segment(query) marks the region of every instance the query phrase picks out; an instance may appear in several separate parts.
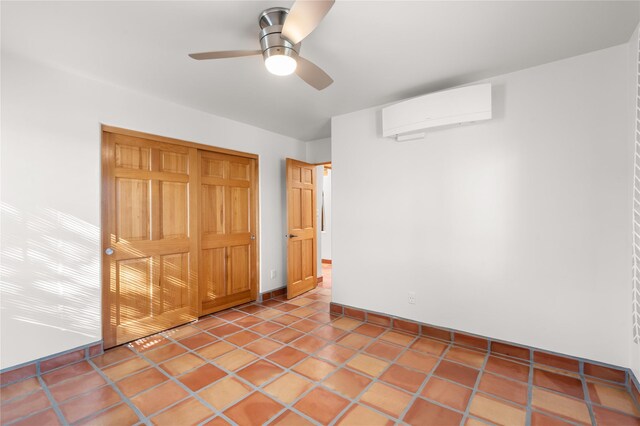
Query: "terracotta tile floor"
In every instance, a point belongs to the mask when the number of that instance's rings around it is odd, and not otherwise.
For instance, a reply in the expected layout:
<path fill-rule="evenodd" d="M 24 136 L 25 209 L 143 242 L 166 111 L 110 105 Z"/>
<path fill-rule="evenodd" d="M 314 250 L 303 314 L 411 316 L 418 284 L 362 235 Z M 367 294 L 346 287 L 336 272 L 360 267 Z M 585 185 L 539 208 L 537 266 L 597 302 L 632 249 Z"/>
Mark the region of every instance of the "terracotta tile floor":
<path fill-rule="evenodd" d="M 577 374 L 550 370 L 429 339 L 400 333 L 347 318 L 328 315 L 330 289 L 319 288 L 292 301 L 279 299 L 242 306 L 107 352 L 103 355 L 49 372 L 38 377 L 2 386 L 1 424 L 26 425 L 74 424 L 127 425 L 131 424 L 206 425 L 297 425 L 326 424 L 367 426 L 401 424 L 430 425 L 560 425 L 567 424 L 640 425 L 640 407 L 625 388 L 601 381 L 590 381 Z"/>

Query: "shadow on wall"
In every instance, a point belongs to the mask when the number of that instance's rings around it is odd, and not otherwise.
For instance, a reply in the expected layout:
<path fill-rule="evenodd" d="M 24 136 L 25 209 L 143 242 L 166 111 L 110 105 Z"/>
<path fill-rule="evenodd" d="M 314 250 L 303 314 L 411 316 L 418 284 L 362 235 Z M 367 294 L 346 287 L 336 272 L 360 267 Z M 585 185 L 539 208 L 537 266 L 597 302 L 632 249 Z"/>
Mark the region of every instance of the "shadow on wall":
<path fill-rule="evenodd" d="M 100 320 L 100 257 L 95 250 L 100 247 L 100 232 L 98 227 L 57 210 L 45 208 L 38 215 L 24 214 L 9 204 L 2 203 L 2 256 L 0 265 L 2 318 L 4 323 L 3 328 L 17 321 L 37 326 L 89 337 L 95 340 L 99 340 Z M 16 343 L 5 334 L 4 343 L 8 345 Z M 38 336 L 23 336 L 28 339 Z"/>

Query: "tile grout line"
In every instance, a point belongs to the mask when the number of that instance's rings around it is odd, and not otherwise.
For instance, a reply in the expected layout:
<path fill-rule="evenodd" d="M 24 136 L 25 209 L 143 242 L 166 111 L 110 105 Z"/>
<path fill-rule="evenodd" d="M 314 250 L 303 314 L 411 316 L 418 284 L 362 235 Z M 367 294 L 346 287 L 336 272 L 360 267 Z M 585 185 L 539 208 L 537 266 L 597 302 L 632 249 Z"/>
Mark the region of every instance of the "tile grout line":
<path fill-rule="evenodd" d="M 533 351 L 530 351 L 530 362 L 531 366 L 529 370 L 527 389 L 527 396 L 526 415 L 525 426 L 531 426 L 532 418 L 532 408 L 533 390 L 534 362 L 533 364 L 534 358 Z"/>
<path fill-rule="evenodd" d="M 479 373 L 473 388 L 466 407 L 464 413 L 463 419 L 461 421 L 461 425 L 463 425 L 469 417 L 471 415 L 470 411 L 472 403 L 479 389 L 479 384 L 483 375 L 484 375 L 486 366 L 488 362 L 490 355 L 490 350 L 488 349 L 485 355 L 485 359 L 483 361 L 481 368 L 479 369 Z M 490 348 L 490 342 L 488 342 L 488 348 Z"/>

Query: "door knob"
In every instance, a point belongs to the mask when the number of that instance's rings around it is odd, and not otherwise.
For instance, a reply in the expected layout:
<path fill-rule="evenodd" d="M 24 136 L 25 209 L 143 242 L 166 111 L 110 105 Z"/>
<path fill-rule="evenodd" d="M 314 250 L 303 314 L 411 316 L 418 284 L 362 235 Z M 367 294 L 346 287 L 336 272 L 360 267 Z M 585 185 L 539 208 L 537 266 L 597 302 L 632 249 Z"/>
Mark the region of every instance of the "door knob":
<path fill-rule="evenodd" d="M 114 252 L 114 250 L 110 247 L 106 249 L 105 252 L 106 255 L 111 256 Z"/>

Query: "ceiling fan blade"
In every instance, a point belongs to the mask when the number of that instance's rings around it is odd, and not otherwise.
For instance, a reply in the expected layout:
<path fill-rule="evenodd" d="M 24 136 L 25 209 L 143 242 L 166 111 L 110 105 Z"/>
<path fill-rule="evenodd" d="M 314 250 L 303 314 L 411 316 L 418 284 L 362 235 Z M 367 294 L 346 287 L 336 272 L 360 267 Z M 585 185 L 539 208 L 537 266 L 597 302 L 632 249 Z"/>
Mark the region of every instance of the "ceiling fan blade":
<path fill-rule="evenodd" d="M 299 43 L 315 29 L 334 4 L 334 0 L 297 0 L 293 5 L 290 10 L 284 24 L 281 35 L 294 45 Z"/>
<path fill-rule="evenodd" d="M 223 51 L 211 52 L 195 53 L 189 54 L 190 57 L 197 60 L 219 59 L 226 58 L 231 58 L 249 56 L 258 55 L 262 54 L 262 50 L 234 50 L 230 51 Z"/>
<path fill-rule="evenodd" d="M 324 89 L 333 83 L 333 79 L 315 64 L 299 56 L 297 59 L 297 63 L 296 74 L 305 81 L 305 82 L 318 90 L 322 90 Z"/>

